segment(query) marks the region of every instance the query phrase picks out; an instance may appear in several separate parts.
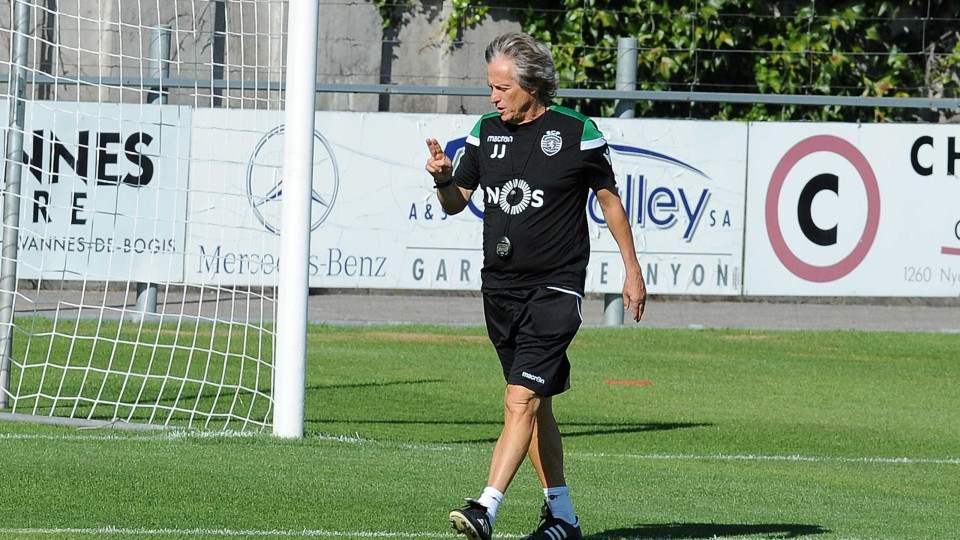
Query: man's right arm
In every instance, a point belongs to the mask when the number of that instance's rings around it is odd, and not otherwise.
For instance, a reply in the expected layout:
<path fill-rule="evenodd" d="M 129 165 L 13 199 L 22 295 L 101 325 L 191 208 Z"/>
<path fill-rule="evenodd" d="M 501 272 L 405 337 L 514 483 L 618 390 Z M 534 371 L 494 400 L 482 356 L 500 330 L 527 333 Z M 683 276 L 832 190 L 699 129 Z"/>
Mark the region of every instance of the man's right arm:
<path fill-rule="evenodd" d="M 426 143 L 430 152 L 430 156 L 427 161 L 426 169 L 433 177 L 439 200 L 445 212 L 450 215 L 458 214 L 466 207 L 474 191 L 459 187 L 453 180 L 453 168 L 451 159 L 445 155 L 437 139 L 427 139 Z"/>

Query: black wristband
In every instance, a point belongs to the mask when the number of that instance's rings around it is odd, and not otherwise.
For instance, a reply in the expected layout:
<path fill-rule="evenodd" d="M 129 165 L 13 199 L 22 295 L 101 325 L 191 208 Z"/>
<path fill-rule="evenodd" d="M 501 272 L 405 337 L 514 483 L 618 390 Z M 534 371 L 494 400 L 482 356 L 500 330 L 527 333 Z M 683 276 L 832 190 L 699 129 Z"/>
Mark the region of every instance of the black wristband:
<path fill-rule="evenodd" d="M 442 189 L 447 187 L 454 183 L 452 178 L 442 183 L 436 183 L 435 181 L 434 188 L 437 189 Z"/>

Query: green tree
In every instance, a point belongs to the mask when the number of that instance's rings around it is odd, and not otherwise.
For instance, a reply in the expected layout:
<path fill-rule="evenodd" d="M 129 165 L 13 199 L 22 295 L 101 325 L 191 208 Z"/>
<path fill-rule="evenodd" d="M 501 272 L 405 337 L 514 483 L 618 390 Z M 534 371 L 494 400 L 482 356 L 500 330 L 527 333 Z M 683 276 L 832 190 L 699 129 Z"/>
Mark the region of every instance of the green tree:
<path fill-rule="evenodd" d="M 616 78 L 617 38 L 631 36 L 639 39 L 638 89 L 657 90 L 834 96 L 955 97 L 960 89 L 960 3 L 953 0 L 801 0 L 792 2 L 771 0 L 529 0 L 522 9 L 507 1 L 473 2 L 455 0 L 444 29 L 454 48 L 463 29 L 481 22 L 492 7 L 506 9 L 527 32 L 551 46 L 564 88 L 614 89 Z M 932 119 L 931 112 L 900 108 L 817 107 L 730 103 L 648 101 L 637 104 L 641 116 L 741 119 L 868 121 Z M 609 100 L 576 100 L 570 104 L 590 115 L 610 115 L 614 105 Z"/>

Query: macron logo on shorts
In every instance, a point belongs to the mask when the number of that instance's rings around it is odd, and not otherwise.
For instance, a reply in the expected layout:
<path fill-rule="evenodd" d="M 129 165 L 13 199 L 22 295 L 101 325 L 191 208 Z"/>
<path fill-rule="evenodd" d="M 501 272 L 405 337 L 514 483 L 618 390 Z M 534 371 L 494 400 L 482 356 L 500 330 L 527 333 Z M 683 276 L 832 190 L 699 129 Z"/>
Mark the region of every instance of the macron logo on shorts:
<path fill-rule="evenodd" d="M 545 379 L 539 376 L 533 375 L 527 372 L 522 372 L 522 377 L 533 381 L 536 382 L 541 385 L 545 384 Z"/>

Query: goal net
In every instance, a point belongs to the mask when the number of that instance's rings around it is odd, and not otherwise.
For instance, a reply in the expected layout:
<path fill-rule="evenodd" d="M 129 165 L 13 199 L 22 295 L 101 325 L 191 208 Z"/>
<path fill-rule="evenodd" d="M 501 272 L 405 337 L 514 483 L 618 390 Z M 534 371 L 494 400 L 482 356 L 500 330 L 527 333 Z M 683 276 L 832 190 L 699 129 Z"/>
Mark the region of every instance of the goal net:
<path fill-rule="evenodd" d="M 4 418 L 101 425 L 106 424 L 240 430 L 267 430 L 273 423 L 276 292 L 278 286 L 284 117 L 280 83 L 283 78 L 286 0 L 178 0 L 158 2 L 127 2 L 119 0 L 0 0 L 0 52 L 11 72 L 0 83 L 0 121 L 4 128 L 2 274 L 0 278 L 0 412 Z"/>

